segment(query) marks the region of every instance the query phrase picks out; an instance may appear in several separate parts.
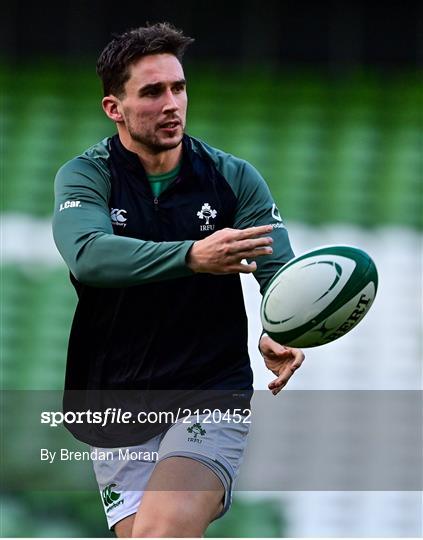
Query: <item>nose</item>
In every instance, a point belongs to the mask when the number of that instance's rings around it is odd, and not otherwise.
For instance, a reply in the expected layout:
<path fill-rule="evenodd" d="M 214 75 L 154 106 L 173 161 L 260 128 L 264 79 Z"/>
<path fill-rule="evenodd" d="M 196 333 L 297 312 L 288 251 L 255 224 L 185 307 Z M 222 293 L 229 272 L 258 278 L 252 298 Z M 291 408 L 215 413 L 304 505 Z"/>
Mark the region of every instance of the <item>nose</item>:
<path fill-rule="evenodd" d="M 164 104 L 163 108 L 163 112 L 173 112 L 177 110 L 178 108 L 178 104 L 176 100 L 175 96 L 170 88 L 166 91 Z"/>

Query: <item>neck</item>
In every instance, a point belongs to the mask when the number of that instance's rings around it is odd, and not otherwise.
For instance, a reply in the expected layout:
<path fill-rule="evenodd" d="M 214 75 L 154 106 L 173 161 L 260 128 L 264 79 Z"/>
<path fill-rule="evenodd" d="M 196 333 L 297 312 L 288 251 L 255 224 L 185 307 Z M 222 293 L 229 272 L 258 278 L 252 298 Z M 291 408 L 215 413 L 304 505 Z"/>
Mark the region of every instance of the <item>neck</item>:
<path fill-rule="evenodd" d="M 182 141 L 177 147 L 159 152 L 155 152 L 149 149 L 140 143 L 119 133 L 119 137 L 122 144 L 126 149 L 138 155 L 139 158 L 147 174 L 152 175 L 157 175 L 166 173 L 172 170 L 177 166 L 181 159 L 182 153 Z"/>

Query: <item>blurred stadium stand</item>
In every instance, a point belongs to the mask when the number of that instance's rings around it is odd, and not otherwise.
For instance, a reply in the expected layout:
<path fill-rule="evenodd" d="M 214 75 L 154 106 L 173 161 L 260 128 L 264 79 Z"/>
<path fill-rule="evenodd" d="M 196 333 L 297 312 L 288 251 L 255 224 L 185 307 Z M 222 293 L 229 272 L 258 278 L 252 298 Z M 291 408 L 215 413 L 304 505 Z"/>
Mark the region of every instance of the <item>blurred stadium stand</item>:
<path fill-rule="evenodd" d="M 337 80 L 291 72 L 275 75 L 271 71 L 235 73 L 222 69 L 209 72 L 194 69 L 189 75 L 190 109 L 187 129 L 191 134 L 251 161 L 269 182 L 286 220 L 313 224 L 339 222 L 367 226 L 390 224 L 421 228 L 423 221 L 419 191 L 420 187 L 422 98 L 420 79 L 411 73 L 397 79 L 363 75 Z M 4 68 L 0 82 L 7 92 L 3 99 L 3 130 L 8 136 L 4 142 L 2 211 L 27 213 L 37 216 L 49 216 L 52 208 L 51 182 L 59 165 L 114 131 L 100 113 L 98 85 L 89 72 L 69 74 L 47 65 L 18 72 Z"/>

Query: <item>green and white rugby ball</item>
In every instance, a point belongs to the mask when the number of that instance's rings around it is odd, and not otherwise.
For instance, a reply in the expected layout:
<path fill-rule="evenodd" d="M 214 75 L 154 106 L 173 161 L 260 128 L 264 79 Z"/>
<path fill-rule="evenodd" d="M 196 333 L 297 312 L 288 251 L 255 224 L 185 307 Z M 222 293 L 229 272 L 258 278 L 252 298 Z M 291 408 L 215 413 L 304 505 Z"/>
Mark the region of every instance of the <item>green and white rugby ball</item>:
<path fill-rule="evenodd" d="M 368 254 L 356 247 L 340 245 L 331 245 L 317 248 L 292 259 L 275 274 L 265 291 L 261 305 L 261 316 L 263 327 L 270 337 L 281 344 L 296 347 L 314 347 L 326 344 L 341 337 L 357 325 L 368 311 L 374 301 L 378 284 L 378 276 L 375 264 Z"/>

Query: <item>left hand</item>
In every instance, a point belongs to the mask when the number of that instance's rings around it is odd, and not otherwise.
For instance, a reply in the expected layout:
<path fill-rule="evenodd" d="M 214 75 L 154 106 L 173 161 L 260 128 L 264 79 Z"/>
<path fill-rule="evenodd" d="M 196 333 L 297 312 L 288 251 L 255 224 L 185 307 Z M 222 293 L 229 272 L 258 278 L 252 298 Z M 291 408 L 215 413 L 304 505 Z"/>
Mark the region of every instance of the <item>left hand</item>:
<path fill-rule="evenodd" d="M 278 377 L 269 383 L 268 388 L 272 391 L 273 395 L 277 395 L 286 385 L 293 374 L 301 365 L 305 357 L 304 353 L 299 349 L 281 345 L 272 339 L 267 335 L 263 335 L 260 340 L 259 347 L 264 359 L 266 367 L 274 373 Z"/>

